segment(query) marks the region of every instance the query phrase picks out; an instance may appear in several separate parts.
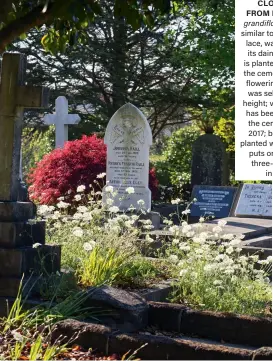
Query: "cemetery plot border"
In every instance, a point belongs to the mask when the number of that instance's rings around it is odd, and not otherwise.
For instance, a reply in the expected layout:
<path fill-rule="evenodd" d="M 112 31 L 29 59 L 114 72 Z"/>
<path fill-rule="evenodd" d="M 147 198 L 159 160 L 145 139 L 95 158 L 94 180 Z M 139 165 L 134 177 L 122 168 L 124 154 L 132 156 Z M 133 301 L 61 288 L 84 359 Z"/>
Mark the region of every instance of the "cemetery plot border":
<path fill-rule="evenodd" d="M 121 330 L 109 327 L 108 324 L 98 324 L 68 320 L 60 322 L 54 328 L 51 337 L 52 343 L 61 335 L 68 339 L 77 333 L 77 344 L 85 348 L 96 347 L 103 352 L 115 352 L 123 354 L 131 350 L 138 350 L 137 356 L 143 359 L 152 360 L 161 359 L 212 359 L 216 360 L 223 359 L 259 359 L 263 350 L 263 359 L 271 359 L 271 332 L 272 322 L 270 318 L 253 317 L 222 313 L 195 310 L 182 305 L 153 302 L 148 302 L 148 316 L 147 325 L 136 331 L 128 333 Z M 117 308 L 117 312 L 124 312 L 123 305 L 121 309 Z M 130 312 L 131 307 L 126 307 L 126 312 Z M 140 347 L 145 343 L 146 347 Z M 131 309 L 136 312 L 135 308 Z"/>

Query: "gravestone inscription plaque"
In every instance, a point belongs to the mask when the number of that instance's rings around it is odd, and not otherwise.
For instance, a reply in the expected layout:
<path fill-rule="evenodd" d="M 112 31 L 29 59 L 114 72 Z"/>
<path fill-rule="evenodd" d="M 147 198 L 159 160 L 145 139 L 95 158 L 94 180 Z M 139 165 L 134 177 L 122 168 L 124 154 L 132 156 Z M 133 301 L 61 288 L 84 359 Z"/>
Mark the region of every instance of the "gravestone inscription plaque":
<path fill-rule="evenodd" d="M 152 144 L 152 133 L 148 121 L 140 110 L 128 102 L 118 110 L 109 121 L 105 134 L 104 141 L 107 146 L 107 154 L 106 185 L 103 190 L 103 203 L 112 206 L 118 206 L 120 210 L 127 210 L 131 207 L 137 209 L 141 208 L 147 210 L 151 210 L 151 192 L 148 187 L 149 173 L 149 149 Z M 129 187 L 131 192 L 127 192 Z M 108 201 L 111 199 L 112 203 Z"/>
<path fill-rule="evenodd" d="M 237 188 L 233 187 L 228 187 L 206 186 L 201 185 L 193 187 L 192 198 L 198 200 L 192 204 L 191 209 L 191 216 L 198 216 L 196 217 L 205 216 L 213 216 L 216 218 L 221 218 L 228 217 L 231 209 Z"/>
<path fill-rule="evenodd" d="M 241 191 L 235 211 L 235 216 L 261 217 L 272 218 L 272 184 L 244 184 Z"/>

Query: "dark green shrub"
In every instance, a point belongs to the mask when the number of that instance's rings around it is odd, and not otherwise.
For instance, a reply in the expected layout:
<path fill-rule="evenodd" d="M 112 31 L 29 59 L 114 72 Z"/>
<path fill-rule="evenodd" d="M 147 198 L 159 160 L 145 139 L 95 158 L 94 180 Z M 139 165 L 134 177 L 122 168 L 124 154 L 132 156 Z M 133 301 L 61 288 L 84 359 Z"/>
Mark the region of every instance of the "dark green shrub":
<path fill-rule="evenodd" d="M 186 126 L 173 133 L 169 139 L 165 150 L 163 154 L 165 158 L 165 162 L 167 166 L 170 176 L 171 183 L 176 186 L 180 187 L 184 184 L 190 181 L 191 170 L 192 152 L 192 146 L 194 141 L 202 134 L 199 128 L 195 126 Z"/>

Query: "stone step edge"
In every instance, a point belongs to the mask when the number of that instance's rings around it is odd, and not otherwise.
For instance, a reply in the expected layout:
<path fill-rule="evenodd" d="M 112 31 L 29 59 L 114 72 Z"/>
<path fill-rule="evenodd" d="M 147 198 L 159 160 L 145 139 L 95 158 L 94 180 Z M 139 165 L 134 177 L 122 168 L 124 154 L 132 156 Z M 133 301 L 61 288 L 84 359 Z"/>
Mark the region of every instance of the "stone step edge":
<path fill-rule="evenodd" d="M 272 346 L 272 319 L 268 317 L 256 317 L 225 312 L 217 312 L 202 310 L 197 310 L 182 304 L 159 302 L 150 301 L 149 303 L 149 317 L 148 322 L 150 326 L 156 326 L 161 330 L 181 333 L 187 336 L 195 335 L 195 336 L 220 342 L 221 340 L 235 344 L 247 344 L 254 347 Z"/>
<path fill-rule="evenodd" d="M 162 237 L 166 238 L 167 241 L 169 237 L 170 238 L 174 238 L 175 237 L 173 233 L 168 230 L 160 229 L 158 230 L 153 230 L 146 232 L 142 232 L 140 235 L 140 239 L 146 238 L 145 237 L 146 235 L 153 236 L 159 239 Z M 251 240 L 251 241 L 264 236 L 268 236 L 272 235 L 272 229 L 268 230 L 270 229 L 264 228 L 266 229 L 254 230 L 245 234 L 243 233 L 245 236 L 244 240 Z M 233 235 L 236 236 L 236 234 Z"/>
<path fill-rule="evenodd" d="M 199 360 L 206 359 L 216 360 L 225 359 L 231 360 L 250 359 L 260 359 L 255 357 L 259 349 L 251 350 L 247 347 L 236 345 L 228 346 L 218 343 L 198 342 L 195 338 L 178 339 L 162 336 L 148 335 L 136 333 L 121 333 L 106 326 L 72 320 L 66 320 L 57 324 L 52 331 L 51 338 L 51 342 L 55 341 L 61 336 L 66 338 L 62 342 L 72 340 L 76 333 L 78 337 L 72 341 L 85 348 L 96 347 L 98 350 L 107 354 L 117 353 L 123 355 L 130 350 L 134 351 L 141 348 L 136 355 L 141 359 L 148 360 L 166 360 L 170 359 L 177 360 L 186 360 L 195 359 Z M 271 359 L 272 350 L 267 348 L 268 358 L 265 359 Z"/>

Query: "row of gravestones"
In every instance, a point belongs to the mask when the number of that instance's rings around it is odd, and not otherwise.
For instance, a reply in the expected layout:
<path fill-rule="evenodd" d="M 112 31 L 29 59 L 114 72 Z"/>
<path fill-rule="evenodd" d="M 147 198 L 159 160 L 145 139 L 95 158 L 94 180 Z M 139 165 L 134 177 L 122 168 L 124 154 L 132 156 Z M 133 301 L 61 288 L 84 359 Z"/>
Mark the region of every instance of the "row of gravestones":
<path fill-rule="evenodd" d="M 216 218 L 223 218 L 231 216 L 242 217 L 272 218 L 272 184 L 242 184 L 239 188 L 233 187 L 210 186 L 202 185 L 193 187 L 192 198 L 198 200 L 191 205 L 191 216 L 197 217 L 206 216 L 212 216 Z"/>

